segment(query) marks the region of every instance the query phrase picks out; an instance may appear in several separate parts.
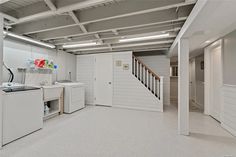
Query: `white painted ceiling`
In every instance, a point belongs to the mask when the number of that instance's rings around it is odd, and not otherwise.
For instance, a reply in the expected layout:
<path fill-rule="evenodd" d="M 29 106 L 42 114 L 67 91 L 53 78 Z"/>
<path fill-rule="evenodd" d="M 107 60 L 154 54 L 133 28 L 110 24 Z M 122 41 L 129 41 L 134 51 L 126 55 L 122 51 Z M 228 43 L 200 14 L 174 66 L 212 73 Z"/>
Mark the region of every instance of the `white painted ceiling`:
<path fill-rule="evenodd" d="M 192 56 L 196 56 L 197 54 L 202 52 L 205 47 L 217 40 L 222 38 L 223 37 L 227 34 L 235 30 L 236 30 L 236 17 L 235 19 L 236 11 L 236 0 L 199 0 L 194 9 L 192 13 L 196 10 L 198 10 L 198 12 L 194 18 L 193 21 L 189 22 L 189 26 L 186 29 L 180 30 L 183 31 L 182 37 L 187 38 L 189 39 L 190 45 L 190 55 Z M 177 42 L 174 43 L 176 44 L 173 44 L 169 55 L 172 56 L 176 56 L 177 54 Z M 201 5 L 203 7 L 201 8 L 197 8 Z M 189 19 L 191 18 L 190 16 Z"/>
<path fill-rule="evenodd" d="M 169 49 L 193 8 L 197 0 L 4 0 L 0 2 L 0 12 L 3 12 L 6 18 L 5 23 L 6 28 L 15 33 L 28 36 L 36 39 L 54 44 L 61 49 L 63 44 L 71 44 L 94 41 L 102 43 L 101 45 L 81 48 L 65 49 L 64 50 L 75 54 L 94 53 L 109 51 L 131 50 L 134 51 L 167 50 Z M 170 37 L 159 39 L 139 42 L 123 43 L 119 43 L 119 39 L 126 38 L 160 34 L 164 33 L 170 33 Z"/>

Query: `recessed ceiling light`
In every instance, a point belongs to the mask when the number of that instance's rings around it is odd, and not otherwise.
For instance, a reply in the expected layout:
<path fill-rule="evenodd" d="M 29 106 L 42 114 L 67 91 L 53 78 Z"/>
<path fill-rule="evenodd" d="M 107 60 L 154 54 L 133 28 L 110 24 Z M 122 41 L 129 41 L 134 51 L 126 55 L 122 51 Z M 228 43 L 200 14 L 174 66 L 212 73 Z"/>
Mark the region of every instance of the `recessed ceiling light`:
<path fill-rule="evenodd" d="M 165 34 L 154 35 L 150 36 L 137 37 L 131 38 L 120 39 L 119 42 L 122 42 L 120 43 L 125 42 L 129 42 L 140 41 L 145 40 L 158 39 L 168 37 L 171 35 L 169 33 L 165 33 Z"/>

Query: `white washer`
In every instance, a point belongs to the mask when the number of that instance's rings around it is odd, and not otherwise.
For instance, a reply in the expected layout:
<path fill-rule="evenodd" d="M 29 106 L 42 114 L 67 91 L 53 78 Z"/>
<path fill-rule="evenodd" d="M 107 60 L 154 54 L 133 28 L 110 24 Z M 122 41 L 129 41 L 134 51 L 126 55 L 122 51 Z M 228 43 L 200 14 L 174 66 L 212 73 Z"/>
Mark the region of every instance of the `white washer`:
<path fill-rule="evenodd" d="M 59 82 L 56 84 L 63 85 L 65 89 L 64 94 L 64 113 L 71 113 L 81 109 L 85 107 L 85 92 L 84 83 L 74 82 Z"/>

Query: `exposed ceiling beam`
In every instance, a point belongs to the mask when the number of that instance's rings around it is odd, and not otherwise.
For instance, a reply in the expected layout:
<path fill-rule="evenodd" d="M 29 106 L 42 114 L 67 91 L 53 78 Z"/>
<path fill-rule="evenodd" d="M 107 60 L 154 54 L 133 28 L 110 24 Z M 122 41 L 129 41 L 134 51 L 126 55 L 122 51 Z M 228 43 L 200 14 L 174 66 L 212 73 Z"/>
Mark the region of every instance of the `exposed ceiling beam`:
<path fill-rule="evenodd" d="M 70 11 L 69 14 L 76 24 L 79 25 L 80 29 L 84 32 L 82 33 L 88 33 L 87 29 L 86 28 L 83 24 L 81 24 L 79 19 L 78 18 L 74 13 L 73 11 Z"/>
<path fill-rule="evenodd" d="M 121 48 L 130 47 L 141 46 L 156 45 L 173 43 L 174 40 L 162 40 L 164 41 L 149 42 L 145 42 L 130 44 L 126 44 L 116 45 L 112 45 L 113 48 Z"/>
<path fill-rule="evenodd" d="M 45 4 L 46 3 L 50 10 L 54 11 L 58 10 L 57 9 L 54 3 L 50 0 L 44 0 Z"/>
<path fill-rule="evenodd" d="M 73 31 L 76 34 L 83 34 L 82 30 L 77 26 L 73 27 L 68 27 L 60 29 L 48 31 L 49 32 L 43 32 L 39 34 L 41 35 L 36 34 L 38 35 L 31 34 L 33 35 L 29 35 L 33 38 L 35 38 L 39 40 L 46 39 L 61 38 L 68 38 L 73 36 Z"/>
<path fill-rule="evenodd" d="M 115 19 L 110 20 L 101 22 L 92 23 L 87 25 L 87 28 L 88 32 L 93 32 L 101 30 L 108 30 L 112 31 L 114 29 L 118 28 L 122 28 L 142 25 L 143 24 L 147 24 L 159 22 L 159 23 L 168 21 L 173 20 L 175 20 L 179 18 L 186 17 L 188 16 L 192 9 L 192 7 L 183 7 L 182 9 L 181 7 L 178 13 L 175 12 L 175 9 L 171 9 L 155 12 L 150 13 L 146 14 L 136 15 L 131 17 L 127 17 Z"/>
<path fill-rule="evenodd" d="M 74 50 L 70 51 L 72 50 L 66 50 L 69 52 L 77 52 L 78 50 L 81 51 L 85 51 L 98 50 L 111 49 L 108 47 L 96 47 L 92 48 L 83 48 Z"/>
<path fill-rule="evenodd" d="M 119 31 L 119 35 L 114 35 L 113 33 L 109 32 L 100 33 L 100 37 L 102 40 L 111 39 L 115 39 L 119 38 L 126 37 L 138 36 L 146 34 L 156 34 L 164 32 L 176 32 L 180 30 L 183 23 L 183 22 L 179 23 L 171 23 L 163 25 L 159 25 L 148 27 L 143 27 L 135 29 L 128 29 Z M 87 41 L 92 40 L 94 39 L 92 35 L 78 35 L 80 36 L 72 37 L 70 41 L 67 41 L 69 40 L 63 38 L 61 39 L 57 39 L 53 40 L 53 43 L 57 45 L 61 45 L 68 42 L 74 43 L 82 41 Z"/>
<path fill-rule="evenodd" d="M 148 46 L 142 46 L 138 47 L 140 46 L 134 47 L 127 47 L 121 48 L 117 47 L 116 49 L 114 46 L 113 50 L 119 49 L 122 50 L 127 49 L 127 48 L 131 50 L 131 49 L 134 50 L 138 50 L 153 49 L 168 48 L 172 45 L 169 44 L 160 44 L 162 45 Z M 96 48 L 97 47 L 93 48 L 89 48 L 77 49 L 70 51 L 69 49 L 68 52 L 76 52 L 80 51 L 78 52 L 89 51 L 99 50 L 110 49 L 107 47 L 102 47 Z"/>
<path fill-rule="evenodd" d="M 42 25 L 43 22 L 45 27 L 46 25 L 51 22 L 47 20 L 45 22 L 42 20 L 36 22 L 36 21 L 30 23 L 24 24 L 23 23 L 22 28 L 19 24 L 18 27 L 19 29 L 12 30 L 16 33 L 24 34 L 28 34 L 46 31 L 60 28 L 61 25 L 58 23 L 61 23 L 60 22 L 64 24 L 64 27 L 70 27 L 72 26 L 71 23 L 67 23 L 65 22 L 61 19 L 57 18 L 58 22 L 54 22 L 59 24 L 57 27 L 55 24 L 54 27 L 48 27 L 48 28 L 43 27 L 39 27 Z M 88 9 L 88 10 L 92 12 L 93 13 L 88 12 L 87 10 L 81 11 L 75 14 L 74 12 L 71 18 L 80 19 L 78 23 L 76 22 L 77 25 L 83 25 L 91 23 L 104 21 L 105 22 L 104 20 L 108 20 L 98 16 L 100 15 L 109 15 L 111 13 L 107 14 L 107 12 L 110 10 L 114 15 L 114 11 L 109 8 L 106 13 L 106 8 L 105 10 L 104 7 L 96 7 L 103 13 L 93 12 L 93 9 Z M 152 9 L 152 11 L 142 11 L 142 14 L 152 13 L 153 12 L 157 12 L 156 14 L 161 13 L 156 11 L 165 11 L 166 9 L 170 9 L 173 7 L 171 6 L 167 6 L 164 8 L 153 8 L 153 7 L 157 5 L 149 5 L 152 4 L 152 1 L 148 3 L 144 3 L 147 5 L 145 8 L 149 7 L 148 8 L 152 7 Z M 115 13 L 119 15 L 122 10 L 128 10 L 126 9 L 122 9 L 126 6 L 114 5 L 110 5 L 113 6 L 119 6 L 119 11 L 116 7 Z M 129 11 L 129 13 L 123 14 L 122 13 L 122 17 L 127 17 L 136 15 L 135 17 L 139 17 L 137 15 L 141 15 L 139 14 L 135 14 Z M 170 4 L 174 0 L 170 0 L 168 1 L 154 1 L 156 2 L 154 4 L 164 3 L 165 4 Z M 192 2 L 182 2 L 182 3 L 178 3 L 178 5 L 184 6 L 183 3 L 185 4 L 192 4 Z M 119 18 L 119 16 L 114 16 L 109 18 L 110 20 Z M 29 29 L 24 29 L 25 26 L 30 27 L 33 29 L 27 30 Z M 133 7 L 135 6 L 136 8 L 136 4 L 131 5 L 129 1 L 129 5 Z M 31 27 L 31 25 L 38 25 L 35 23 L 39 23 L 38 26 L 33 26 Z M 175 9 L 173 9 L 176 16 L 176 14 Z M 85 20 L 83 22 L 81 19 L 81 18 Z M 184 0 L 178 0 L 180 2 Z M 53 25 L 51 24 L 49 24 L 49 26 Z"/>
<path fill-rule="evenodd" d="M 17 22 L 13 23 L 14 24 L 18 24 L 27 22 L 32 21 L 39 19 L 50 17 L 50 16 L 62 14 L 68 12 L 75 10 L 81 9 L 97 5 L 109 2 L 114 0 L 86 0 L 81 2 L 69 5 L 59 8 L 58 7 L 56 11 L 52 11 L 52 10 L 39 13 L 32 15 L 27 16 L 19 18 Z"/>
<path fill-rule="evenodd" d="M 126 26 L 122 24 L 122 26 L 120 25 L 112 25 L 112 23 L 108 26 L 105 27 L 110 27 L 108 29 L 101 26 L 100 25 L 99 30 L 94 27 L 92 27 L 92 31 L 91 29 L 88 34 L 92 34 L 102 32 L 107 32 L 113 30 L 111 29 L 116 29 L 120 30 L 127 29 L 143 27 L 156 25 L 161 24 L 163 24 L 173 22 L 183 21 L 187 19 L 187 15 L 186 17 L 174 18 L 167 20 L 163 19 L 165 18 L 159 19 L 155 19 L 154 16 L 152 20 L 156 20 L 149 23 L 145 23 L 146 20 L 144 18 L 144 21 L 140 19 L 139 21 L 144 22 L 144 24 L 135 25 L 134 23 L 132 26 L 131 22 L 132 22 L 132 19 L 128 19 L 131 20 L 131 21 L 127 23 L 131 25 L 129 26 Z M 73 31 L 75 30 L 74 28 L 75 26 L 72 27 L 64 28 L 46 32 L 31 34 L 32 36 L 41 40 L 59 39 L 60 38 L 71 37 L 75 36 L 82 35 L 81 31 Z M 155 22 L 156 21 L 158 22 Z M 63 32 L 65 33 L 62 33 Z"/>
<path fill-rule="evenodd" d="M 119 35 L 118 31 L 114 29 L 112 31 L 115 35 Z"/>
<path fill-rule="evenodd" d="M 109 48 L 103 48 L 99 50 L 97 49 L 92 49 L 80 51 L 74 51 L 71 53 L 76 54 L 90 54 L 105 53 L 113 52 L 126 51 L 136 51 L 140 52 L 145 51 L 152 51 L 156 50 L 154 51 L 161 50 L 159 51 L 163 50 L 167 50 L 169 49 L 169 45 L 163 45 L 154 47 L 150 47 L 134 48 L 136 47 L 131 48 L 127 47 L 128 48 L 113 48 L 113 50 L 109 50 Z M 69 52 L 71 52 L 70 50 Z"/>
<path fill-rule="evenodd" d="M 196 1 L 196 0 L 191 1 L 179 0 L 159 0 L 155 1 L 148 1 L 148 3 L 145 1 L 122 1 L 114 5 L 109 5 L 102 7 L 93 8 L 84 10 L 84 11 L 79 12 L 79 16 L 82 23 L 87 24 L 88 24 L 92 22 L 97 22 L 120 18 L 137 15 L 145 14 L 169 9 L 191 5 L 197 2 Z M 109 14 L 106 13 L 109 12 Z"/>
<path fill-rule="evenodd" d="M 109 39 L 104 39 L 98 38 L 100 39 L 96 39 L 103 45 L 106 45 L 111 48 L 115 45 L 113 44 L 119 44 L 119 39 L 121 38 Z M 91 42 L 91 40 L 81 40 L 78 42 L 70 42 L 70 41 L 59 44 L 57 44 L 57 46 L 61 46 L 65 44 L 76 44 L 82 42 Z M 175 33 L 171 33 L 169 37 L 161 38 L 158 40 L 166 40 L 173 39 L 178 35 Z M 151 33 L 147 34 L 141 34 L 136 36 L 136 37 L 141 36 L 149 36 Z M 157 41 L 157 39 L 153 40 L 149 40 L 148 42 L 155 41 Z M 138 42 L 133 42 L 137 44 L 141 42 L 145 42 L 146 41 L 142 41 Z M 128 42 L 130 43 L 125 43 L 127 44 L 134 43 L 132 42 Z M 157 33 L 152 33 L 152 35 L 155 34 L 159 34 Z M 56 45 L 55 43 L 52 44 Z M 102 42 L 100 41 L 101 39 L 102 41 Z"/>
<path fill-rule="evenodd" d="M 94 34 L 95 38 L 98 39 L 99 42 L 102 43 L 103 43 L 103 40 L 101 39 L 99 34 Z"/>
<path fill-rule="evenodd" d="M 0 14 L 2 14 L 4 18 L 8 20 L 13 22 L 17 22 L 18 20 L 18 19 L 14 17 L 4 13 L 0 12 Z M 6 23 L 4 24 L 10 25 L 10 23 Z"/>
<path fill-rule="evenodd" d="M 169 48 L 169 46 L 159 46 L 161 47 L 156 47 L 150 48 L 152 47 L 148 48 L 150 47 L 142 48 L 134 48 L 136 47 L 132 48 L 118 48 L 112 50 L 114 51 L 129 51 L 127 50 L 131 51 L 130 50 L 134 52 L 135 51 L 136 52 L 151 51 L 159 51 L 168 50 Z"/>
<path fill-rule="evenodd" d="M 149 42 L 136 43 L 128 44 L 112 45 L 112 47 L 113 49 L 118 48 L 129 48 L 143 46 L 151 46 L 153 45 L 158 46 L 158 45 L 160 46 L 164 44 L 164 45 L 166 44 L 170 44 L 175 40 L 165 40 L 161 41 Z M 93 47 L 91 48 L 86 48 L 86 51 L 93 50 L 104 49 L 108 49 L 105 47 Z M 79 48 L 75 49 L 67 50 L 66 51 L 70 52 L 85 51 L 85 48 Z"/>
<path fill-rule="evenodd" d="M 68 15 L 63 15 L 59 16 L 53 16 L 42 20 L 32 21 L 34 22 L 25 23 L 18 25 L 12 26 L 14 27 L 10 30 L 13 32 L 19 34 L 29 34 L 37 32 L 43 32 L 48 31 L 55 30 L 55 28 L 59 29 L 64 28 L 66 28 L 70 26 L 77 26 L 77 25 L 73 19 Z"/>

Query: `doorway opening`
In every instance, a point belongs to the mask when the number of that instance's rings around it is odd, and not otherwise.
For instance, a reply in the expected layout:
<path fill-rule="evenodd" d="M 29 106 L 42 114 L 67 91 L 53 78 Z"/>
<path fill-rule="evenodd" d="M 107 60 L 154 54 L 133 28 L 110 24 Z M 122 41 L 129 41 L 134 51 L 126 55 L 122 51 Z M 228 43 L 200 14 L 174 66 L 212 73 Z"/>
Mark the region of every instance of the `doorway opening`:
<path fill-rule="evenodd" d="M 209 62 L 206 66 L 206 80 L 205 89 L 206 97 L 205 114 L 209 115 L 218 121 L 221 122 L 221 106 L 222 102 L 221 89 L 223 84 L 222 73 L 222 41 L 220 40 L 216 42 L 207 47 L 205 51 L 205 62 Z"/>

